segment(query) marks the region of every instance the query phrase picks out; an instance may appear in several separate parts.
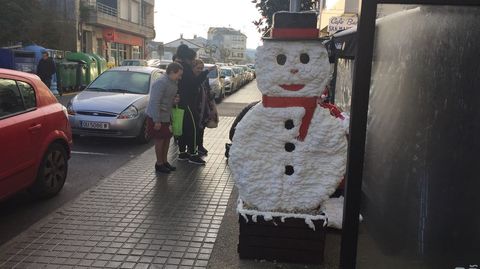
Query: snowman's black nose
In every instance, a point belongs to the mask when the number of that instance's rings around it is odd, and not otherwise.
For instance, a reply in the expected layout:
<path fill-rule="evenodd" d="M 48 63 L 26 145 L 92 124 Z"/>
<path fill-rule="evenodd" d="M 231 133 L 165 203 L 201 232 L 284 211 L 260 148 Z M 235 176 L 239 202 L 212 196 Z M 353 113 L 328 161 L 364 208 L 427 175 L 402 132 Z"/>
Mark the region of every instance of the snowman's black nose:
<path fill-rule="evenodd" d="M 293 74 L 295 74 L 299 72 L 299 70 L 297 69 L 290 69 L 290 72 Z"/>

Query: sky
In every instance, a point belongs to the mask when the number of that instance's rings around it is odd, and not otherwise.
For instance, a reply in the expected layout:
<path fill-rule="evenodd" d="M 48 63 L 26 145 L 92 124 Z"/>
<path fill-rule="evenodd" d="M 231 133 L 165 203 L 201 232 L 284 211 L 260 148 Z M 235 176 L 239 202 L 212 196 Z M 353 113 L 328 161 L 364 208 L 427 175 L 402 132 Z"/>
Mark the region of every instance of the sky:
<path fill-rule="evenodd" d="M 160 41 L 166 43 L 178 39 L 182 33 L 184 38 L 189 39 L 195 35 L 207 38 L 208 27 L 230 27 L 239 30 L 247 36 L 247 48 L 254 49 L 261 44 L 261 37 L 252 21 L 259 19 L 261 15 L 251 0 L 155 0 L 155 9 L 154 20 L 156 35 L 154 41 Z"/>

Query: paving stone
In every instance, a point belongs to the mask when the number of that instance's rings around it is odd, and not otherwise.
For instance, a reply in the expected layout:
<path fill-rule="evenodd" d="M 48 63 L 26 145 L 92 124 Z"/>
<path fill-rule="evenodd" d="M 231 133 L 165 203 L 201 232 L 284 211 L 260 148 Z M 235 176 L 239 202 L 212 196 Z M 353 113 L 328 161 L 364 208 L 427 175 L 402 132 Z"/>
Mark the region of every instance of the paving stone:
<path fill-rule="evenodd" d="M 209 149 L 206 166 L 197 166 L 184 162 L 175 161 L 177 155 L 176 146 L 172 146 L 169 157 L 177 167 L 177 171 L 168 175 L 156 175 L 152 168 L 155 160 L 153 147 L 103 180 L 96 186 L 80 195 L 77 199 L 67 204 L 0 248 L 0 268 L 14 264 L 15 268 L 39 268 L 49 266 L 63 268 L 74 266 L 116 268 L 147 268 L 150 263 L 152 268 L 206 267 L 233 187 L 233 181 L 223 155 L 229 129 L 234 119 L 233 117 L 221 117 L 219 127 L 205 130 L 205 147 Z"/>

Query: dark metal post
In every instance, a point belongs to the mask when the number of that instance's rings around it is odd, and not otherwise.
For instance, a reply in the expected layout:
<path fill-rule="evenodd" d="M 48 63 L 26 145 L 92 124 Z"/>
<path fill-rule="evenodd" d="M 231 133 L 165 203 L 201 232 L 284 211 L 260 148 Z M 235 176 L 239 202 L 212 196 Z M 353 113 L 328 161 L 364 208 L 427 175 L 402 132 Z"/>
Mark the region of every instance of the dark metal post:
<path fill-rule="evenodd" d="M 360 211 L 362 179 L 365 147 L 367 117 L 369 98 L 369 92 L 371 73 L 374 35 L 375 31 L 375 22 L 377 5 L 376 1 L 362 1 L 362 7 L 358 31 L 358 42 L 354 72 L 352 95 L 352 100 L 349 145 L 346 184 L 346 196 L 344 208 L 343 228 L 341 244 L 340 264 L 340 268 L 345 269 L 352 269 L 356 268 L 356 262 L 358 235 L 359 215 Z"/>

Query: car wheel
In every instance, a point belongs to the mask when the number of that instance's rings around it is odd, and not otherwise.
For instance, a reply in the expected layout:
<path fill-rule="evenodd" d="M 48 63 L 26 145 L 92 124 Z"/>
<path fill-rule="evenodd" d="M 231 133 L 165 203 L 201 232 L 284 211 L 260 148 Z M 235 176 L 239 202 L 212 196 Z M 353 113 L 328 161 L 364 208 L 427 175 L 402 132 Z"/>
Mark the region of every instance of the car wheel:
<path fill-rule="evenodd" d="M 148 135 L 147 122 L 145 119 L 142 125 L 141 129 L 137 137 L 136 136 L 136 141 L 140 144 L 145 144 L 149 142 L 151 138 L 149 134 Z"/>
<path fill-rule="evenodd" d="M 225 94 L 224 89 L 221 89 L 219 94 L 218 97 L 215 98 L 215 101 L 217 104 L 220 103 L 225 96 Z"/>
<path fill-rule="evenodd" d="M 56 195 L 63 187 L 67 176 L 68 168 L 68 159 L 66 151 L 62 145 L 57 143 L 50 145 L 41 162 L 37 175 L 36 180 L 29 190 L 34 195 L 40 198 L 47 198 Z"/>

